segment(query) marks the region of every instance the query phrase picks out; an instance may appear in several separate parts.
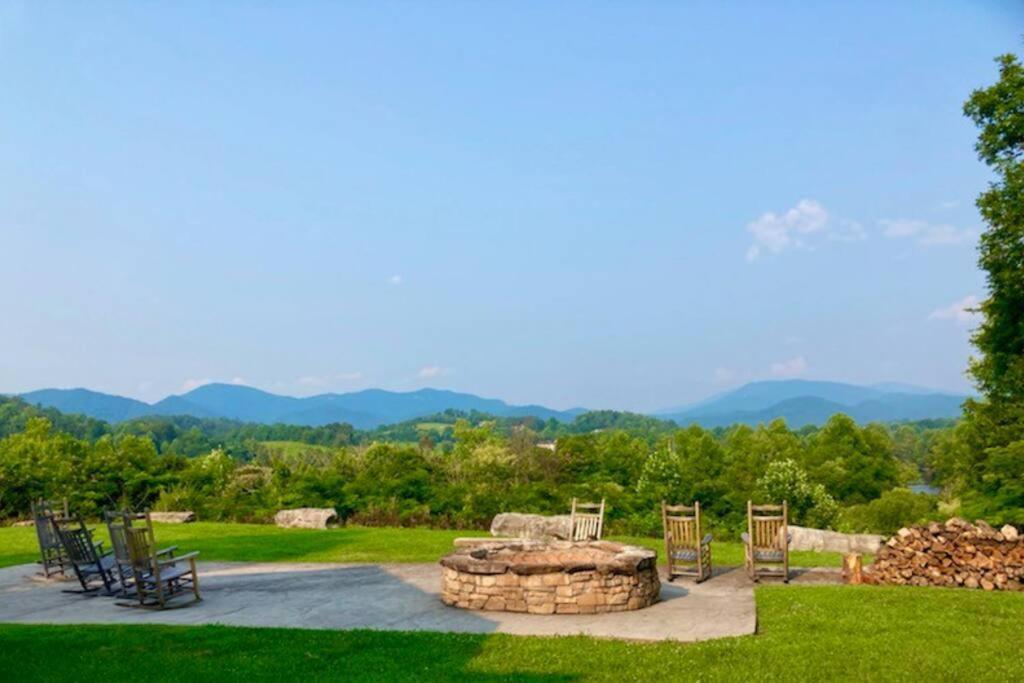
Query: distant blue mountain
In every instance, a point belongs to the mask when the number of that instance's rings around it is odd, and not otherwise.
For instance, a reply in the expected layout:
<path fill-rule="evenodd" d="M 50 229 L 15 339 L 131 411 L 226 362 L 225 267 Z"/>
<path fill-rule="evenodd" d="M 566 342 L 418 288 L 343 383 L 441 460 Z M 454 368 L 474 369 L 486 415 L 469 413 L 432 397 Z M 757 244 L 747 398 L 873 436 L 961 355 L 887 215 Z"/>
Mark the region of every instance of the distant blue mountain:
<path fill-rule="evenodd" d="M 83 414 L 110 422 L 119 422 L 152 413 L 152 408 L 149 404 L 130 398 L 102 393 L 80 388 L 73 389 L 44 389 L 20 395 L 27 402 L 54 408 L 65 413 Z"/>
<path fill-rule="evenodd" d="M 21 395 L 27 401 L 67 412 L 87 415 L 115 423 L 146 415 L 188 415 L 205 418 L 228 418 L 247 422 L 319 425 L 343 421 L 363 430 L 451 410 L 478 411 L 501 417 L 533 416 L 542 419 L 554 418 L 567 423 L 586 410 L 579 408 L 561 411 L 537 405 L 518 406 L 470 394 L 428 388 L 410 392 L 396 392 L 374 389 L 342 394 L 331 393 L 302 398 L 278 395 L 250 387 L 230 384 L 208 384 L 181 395 L 170 396 L 154 404 L 82 389 L 46 389 Z M 809 424 L 822 424 L 835 413 L 844 412 L 859 422 L 912 420 L 960 416 L 963 397 L 903 384 L 892 383 L 867 386 L 821 381 L 789 380 L 754 382 L 682 409 L 659 411 L 656 415 L 683 425 L 696 424 L 712 427 L 743 423 L 752 425 L 782 417 L 794 429 Z"/>
<path fill-rule="evenodd" d="M 716 396 L 686 408 L 659 412 L 660 417 L 671 419 L 682 425 L 697 424 L 707 427 L 725 426 L 739 423 L 753 425 L 783 418 L 790 427 L 797 428 L 810 424 L 820 425 L 833 415 L 842 412 L 859 422 L 881 421 L 885 422 L 956 417 L 961 414 L 961 405 L 967 396 L 949 394 L 901 383 L 891 383 L 863 386 L 834 382 L 797 380 L 755 382 Z"/>
<path fill-rule="evenodd" d="M 364 429 L 435 414 L 446 410 L 479 411 L 502 417 L 533 416 L 542 419 L 555 418 L 565 422 L 585 411 L 581 409 L 560 411 L 540 406 L 514 406 L 500 400 L 445 390 L 426 389 L 410 392 L 394 392 L 377 389 L 341 394 L 325 394 L 303 398 L 281 396 L 247 386 L 227 384 L 208 384 L 181 395 L 169 396 L 154 404 L 82 389 L 46 389 L 23 394 L 22 398 L 31 403 L 56 408 L 63 412 L 83 414 L 114 422 L 150 415 L 187 415 L 206 418 L 222 417 L 248 422 L 317 425 L 342 422 Z"/>

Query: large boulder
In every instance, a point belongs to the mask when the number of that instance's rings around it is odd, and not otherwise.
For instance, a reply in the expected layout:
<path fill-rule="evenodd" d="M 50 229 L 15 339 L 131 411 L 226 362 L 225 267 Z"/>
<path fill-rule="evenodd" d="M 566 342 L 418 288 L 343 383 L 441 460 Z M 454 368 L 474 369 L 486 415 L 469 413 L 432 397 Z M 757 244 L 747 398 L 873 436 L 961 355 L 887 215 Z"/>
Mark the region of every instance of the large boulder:
<path fill-rule="evenodd" d="M 496 537 L 521 538 L 544 540 L 571 540 L 571 517 L 567 515 L 546 516 L 534 514 L 514 513 L 500 513 L 493 518 L 489 533 Z"/>
<path fill-rule="evenodd" d="M 286 528 L 325 529 L 337 522 L 338 516 L 335 508 L 301 508 L 278 511 L 274 519 L 276 526 Z"/>
<path fill-rule="evenodd" d="M 788 526 L 791 536 L 790 549 L 824 552 L 853 553 L 876 554 L 882 545 L 882 536 L 873 534 L 846 534 L 838 532 L 797 526 Z"/>
<path fill-rule="evenodd" d="M 151 512 L 150 517 L 152 521 L 156 522 L 176 524 L 196 522 L 196 516 L 194 512 L 190 511 L 172 511 L 168 512 Z"/>

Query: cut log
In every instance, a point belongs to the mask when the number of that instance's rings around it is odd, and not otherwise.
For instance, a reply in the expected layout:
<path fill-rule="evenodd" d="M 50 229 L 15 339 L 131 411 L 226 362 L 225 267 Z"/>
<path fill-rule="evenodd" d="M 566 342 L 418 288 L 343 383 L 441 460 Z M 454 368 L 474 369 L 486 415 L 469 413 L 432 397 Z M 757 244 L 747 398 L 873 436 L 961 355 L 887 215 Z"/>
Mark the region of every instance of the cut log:
<path fill-rule="evenodd" d="M 843 556 L 843 578 L 846 583 L 852 585 L 859 585 L 864 583 L 862 556 L 860 553 L 853 552 Z"/>

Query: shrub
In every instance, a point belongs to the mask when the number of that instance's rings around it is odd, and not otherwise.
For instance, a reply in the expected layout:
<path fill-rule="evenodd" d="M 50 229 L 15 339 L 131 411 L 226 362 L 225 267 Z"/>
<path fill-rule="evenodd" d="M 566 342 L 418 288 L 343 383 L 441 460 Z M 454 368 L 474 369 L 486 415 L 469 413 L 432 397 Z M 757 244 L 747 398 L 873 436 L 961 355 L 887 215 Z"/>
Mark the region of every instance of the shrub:
<path fill-rule="evenodd" d="M 886 492 L 879 498 L 868 503 L 849 507 L 844 511 L 842 527 L 846 530 L 856 532 L 868 532 L 891 534 L 904 526 L 927 521 L 937 513 L 938 497 L 920 493 L 916 493 L 904 488 L 897 488 Z"/>

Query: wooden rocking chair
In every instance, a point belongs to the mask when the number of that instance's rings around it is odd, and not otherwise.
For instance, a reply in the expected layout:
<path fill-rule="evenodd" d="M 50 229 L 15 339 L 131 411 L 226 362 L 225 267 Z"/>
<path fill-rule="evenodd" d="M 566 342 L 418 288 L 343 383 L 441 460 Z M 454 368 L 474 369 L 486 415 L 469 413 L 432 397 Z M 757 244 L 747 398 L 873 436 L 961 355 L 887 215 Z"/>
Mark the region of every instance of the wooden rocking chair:
<path fill-rule="evenodd" d="M 753 581 L 758 582 L 762 576 L 780 577 L 788 584 L 789 578 L 789 544 L 791 537 L 788 527 L 788 507 L 785 501 L 780 505 L 755 505 L 748 500 L 748 530 L 741 535 L 745 546 L 745 561 L 748 574 Z"/>
<path fill-rule="evenodd" d="M 157 550 L 152 523 L 149 513 L 135 516 L 146 521 L 144 526 L 133 527 L 126 523 L 123 527 L 128 551 L 130 557 L 134 591 L 137 602 L 119 604 L 127 606 L 161 609 L 186 606 L 201 600 L 195 558 L 200 554 L 196 551 L 173 557 L 173 548 L 162 551 Z M 173 599 L 190 591 L 195 599 L 190 603 L 175 605 L 167 604 Z"/>
<path fill-rule="evenodd" d="M 97 542 L 92 539 L 91 531 L 79 515 L 74 520 L 65 518 L 55 518 L 54 522 L 58 536 L 70 563 L 82 587 L 82 591 L 70 590 L 63 591 L 74 593 L 92 593 L 100 590 L 101 586 L 92 584 L 97 580 L 101 581 L 103 594 L 114 595 L 119 588 L 114 574 L 115 562 L 112 553 L 103 551 L 102 542 Z"/>
<path fill-rule="evenodd" d="M 669 505 L 662 501 L 662 514 L 668 578 L 670 582 L 680 576 L 695 576 L 698 583 L 710 577 L 712 573 L 711 549 L 712 533 L 701 536 L 700 502 L 695 501 L 693 506 Z"/>
<path fill-rule="evenodd" d="M 124 598 L 134 594 L 134 572 L 125 529 L 131 526 L 132 520 L 145 519 L 145 515 L 123 511 L 104 511 L 104 518 L 108 531 L 122 590 L 121 594 Z M 177 546 L 172 546 L 157 552 L 162 557 L 172 557 Z"/>
<path fill-rule="evenodd" d="M 121 585 L 121 595 L 125 597 L 131 594 L 133 587 L 133 574 L 131 560 L 127 545 L 127 537 L 125 531 L 128 522 L 125 518 L 126 513 L 119 511 L 104 511 L 103 516 L 108 530 L 115 562 Z"/>
<path fill-rule="evenodd" d="M 571 532 L 573 541 L 600 540 L 603 529 L 603 516 L 605 508 L 605 502 L 603 498 L 600 503 L 582 503 L 573 498 L 571 512 Z"/>
<path fill-rule="evenodd" d="M 65 570 L 71 565 L 61 543 L 54 520 L 58 517 L 55 508 L 61 511 L 61 516 L 65 518 L 69 516 L 67 501 L 65 498 L 60 509 L 54 501 L 41 500 L 31 505 L 32 514 L 40 550 L 40 560 L 43 576 L 48 578 L 53 574 L 66 575 Z"/>

